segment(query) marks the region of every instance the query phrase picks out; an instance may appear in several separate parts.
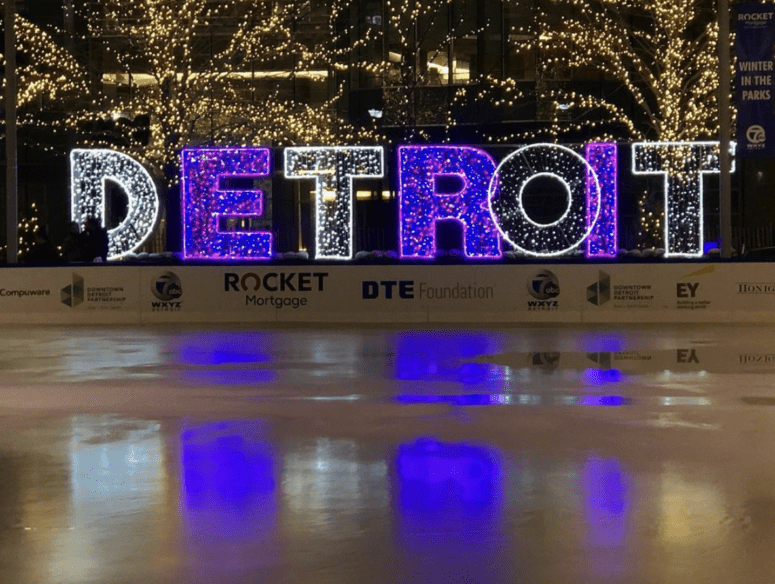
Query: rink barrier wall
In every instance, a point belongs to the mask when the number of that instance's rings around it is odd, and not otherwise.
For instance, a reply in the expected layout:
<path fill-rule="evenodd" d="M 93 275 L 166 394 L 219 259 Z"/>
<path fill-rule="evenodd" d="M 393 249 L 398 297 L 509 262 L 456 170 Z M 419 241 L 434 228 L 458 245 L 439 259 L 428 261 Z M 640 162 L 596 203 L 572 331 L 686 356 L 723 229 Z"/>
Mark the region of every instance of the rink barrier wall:
<path fill-rule="evenodd" d="M 351 265 L 311 264 L 297 265 L 230 265 L 110 266 L 72 265 L 46 268 L 26 267 L 3 268 L 0 283 L 0 324 L 260 323 L 265 322 L 311 323 L 481 323 L 504 324 L 537 323 L 609 323 L 775 322 L 775 263 L 686 263 L 656 264 L 599 264 Z"/>

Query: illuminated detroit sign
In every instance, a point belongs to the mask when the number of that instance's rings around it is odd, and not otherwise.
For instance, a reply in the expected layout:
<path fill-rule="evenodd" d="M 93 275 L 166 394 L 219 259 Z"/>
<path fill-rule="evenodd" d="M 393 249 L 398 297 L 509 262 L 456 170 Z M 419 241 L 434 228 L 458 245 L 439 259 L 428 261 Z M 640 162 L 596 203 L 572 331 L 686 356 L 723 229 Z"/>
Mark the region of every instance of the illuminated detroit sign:
<path fill-rule="evenodd" d="M 589 142 L 581 152 L 556 144 L 541 143 L 519 147 L 498 163 L 485 151 L 476 147 L 444 145 L 406 145 L 397 148 L 399 255 L 408 259 L 432 259 L 436 253 L 436 222 L 456 220 L 462 228 L 464 256 L 476 259 L 501 259 L 504 243 L 526 255 L 539 258 L 560 256 L 580 250 L 590 259 L 617 255 L 617 144 Z M 268 148 L 186 148 L 181 153 L 181 188 L 184 259 L 263 260 L 273 257 L 272 232 L 234 229 L 251 221 L 228 221 L 232 219 L 261 219 L 264 214 L 264 194 L 254 182 L 271 176 L 271 152 Z M 283 151 L 285 180 L 314 180 L 316 259 L 350 260 L 353 256 L 354 180 L 385 177 L 383 147 L 288 147 Z M 703 175 L 720 172 L 718 142 L 632 143 L 632 174 L 663 175 L 666 217 L 664 231 L 666 256 L 699 257 L 703 252 Z M 111 258 L 135 251 L 153 233 L 160 203 L 153 181 L 137 161 L 110 150 L 74 150 L 72 154 L 72 219 L 81 222 L 92 215 L 105 221 L 105 181 L 117 181 L 128 195 L 128 216 L 118 227 L 109 231 Z M 531 217 L 524 204 L 536 179 L 552 179 L 565 198 L 556 218 L 542 222 Z"/>

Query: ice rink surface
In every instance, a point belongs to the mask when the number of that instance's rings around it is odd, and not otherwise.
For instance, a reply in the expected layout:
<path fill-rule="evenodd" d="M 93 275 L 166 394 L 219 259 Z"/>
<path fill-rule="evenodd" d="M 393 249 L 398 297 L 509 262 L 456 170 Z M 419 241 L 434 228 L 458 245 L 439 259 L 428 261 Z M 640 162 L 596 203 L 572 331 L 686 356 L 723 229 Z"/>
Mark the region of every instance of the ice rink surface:
<path fill-rule="evenodd" d="M 775 583 L 775 327 L 725 326 L 552 327 L 416 329 L 367 327 L 349 328 L 7 327 L 0 334 L 0 569 L 2 584 L 241 583 L 367 584 L 376 583 Z"/>

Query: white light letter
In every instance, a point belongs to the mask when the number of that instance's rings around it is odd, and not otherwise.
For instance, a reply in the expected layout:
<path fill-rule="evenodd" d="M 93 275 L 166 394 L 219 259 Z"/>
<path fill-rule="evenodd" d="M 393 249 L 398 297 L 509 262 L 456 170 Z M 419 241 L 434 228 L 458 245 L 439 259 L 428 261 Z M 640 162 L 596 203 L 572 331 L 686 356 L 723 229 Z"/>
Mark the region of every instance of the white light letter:
<path fill-rule="evenodd" d="M 160 203 L 155 183 L 149 174 L 141 164 L 126 154 L 105 149 L 73 149 L 70 154 L 71 164 L 71 220 L 78 222 L 82 226 L 87 218 L 92 217 L 99 219 L 102 226 L 106 226 L 105 202 L 106 196 L 106 181 L 113 181 L 121 187 L 127 196 L 127 216 L 118 226 L 108 231 L 109 242 L 108 259 L 112 259 L 135 250 L 152 234 L 158 217 Z"/>
<path fill-rule="evenodd" d="M 490 212 L 499 230 L 510 243 L 526 254 L 538 257 L 550 257 L 565 254 L 577 248 L 588 236 L 597 223 L 601 207 L 600 187 L 596 173 L 584 157 L 564 146 L 543 143 L 522 147 L 505 158 L 498 167 L 490 183 L 489 192 Z M 559 182 L 565 192 L 567 203 L 560 217 L 550 223 L 539 223 L 530 218 L 524 208 L 523 198 L 525 189 L 530 181 L 542 177 L 549 177 Z M 588 218 L 588 204 L 595 209 L 594 216 Z"/>
<path fill-rule="evenodd" d="M 291 147 L 284 150 L 285 177 L 288 179 L 315 178 L 316 234 L 315 257 L 321 259 L 351 259 L 353 255 L 353 178 L 383 178 L 383 147 Z"/>
<path fill-rule="evenodd" d="M 645 142 L 632 144 L 632 174 L 637 175 L 662 175 L 664 179 L 665 205 L 665 257 L 674 256 L 694 257 L 703 255 L 704 236 L 703 231 L 703 174 L 718 174 L 720 170 L 718 142 Z"/>

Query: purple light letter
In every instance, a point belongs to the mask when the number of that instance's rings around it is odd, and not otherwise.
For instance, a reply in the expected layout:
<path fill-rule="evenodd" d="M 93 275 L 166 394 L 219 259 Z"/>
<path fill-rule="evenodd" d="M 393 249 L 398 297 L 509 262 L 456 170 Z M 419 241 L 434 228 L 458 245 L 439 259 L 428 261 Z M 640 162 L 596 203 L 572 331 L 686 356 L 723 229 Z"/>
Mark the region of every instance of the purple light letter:
<path fill-rule="evenodd" d="M 216 259 L 270 259 L 272 248 L 272 232 L 222 230 L 222 220 L 261 217 L 263 209 L 263 192 L 258 189 L 230 188 L 225 180 L 233 176 L 236 180 L 270 176 L 270 151 L 266 148 L 231 148 L 184 149 L 181 154 L 182 175 L 183 258 Z"/>
<path fill-rule="evenodd" d="M 616 257 L 618 242 L 617 222 L 618 218 L 617 209 L 617 148 L 615 143 L 587 143 L 585 150 L 585 158 L 590 167 L 587 173 L 587 225 L 592 228 L 587 240 L 586 257 Z M 593 171 L 597 176 L 600 192 L 599 201 L 600 205 L 599 214 L 597 209 L 598 199 L 594 194 L 595 190 L 595 179 Z M 596 215 L 597 222 L 592 224 Z"/>
<path fill-rule="evenodd" d="M 435 222 L 444 219 L 454 219 L 462 223 L 464 234 L 464 252 L 467 257 L 488 258 L 496 259 L 502 257 L 500 235 L 490 215 L 488 204 L 488 185 L 496 167 L 495 162 L 486 152 L 472 147 L 450 146 L 403 146 L 398 149 L 399 167 L 399 224 L 400 256 L 412 258 L 432 258 L 436 252 Z M 455 177 L 463 186 L 453 193 L 439 192 L 438 177 Z"/>

